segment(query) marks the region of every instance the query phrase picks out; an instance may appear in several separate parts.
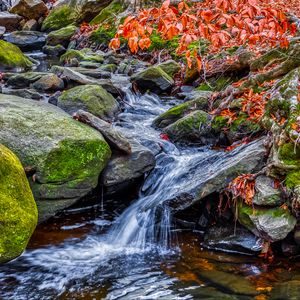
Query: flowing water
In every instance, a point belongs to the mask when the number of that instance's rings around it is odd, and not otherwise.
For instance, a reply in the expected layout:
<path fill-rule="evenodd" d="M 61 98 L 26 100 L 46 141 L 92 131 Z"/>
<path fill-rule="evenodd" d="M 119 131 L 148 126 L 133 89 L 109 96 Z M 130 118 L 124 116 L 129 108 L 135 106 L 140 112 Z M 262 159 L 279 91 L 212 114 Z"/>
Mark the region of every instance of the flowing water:
<path fill-rule="evenodd" d="M 253 299 L 257 289 L 262 293 L 267 293 L 275 283 L 297 278 L 296 261 L 291 268 L 284 260 L 267 266 L 264 261 L 203 251 L 200 246 L 199 234 L 182 232 L 176 229 L 172 221 L 172 211 L 166 200 L 174 198 L 219 169 L 227 158 L 225 153 L 211 150 L 207 147 L 197 148 L 177 148 L 171 143 L 160 138 L 160 133 L 151 127 L 153 119 L 172 105 L 177 99 L 162 99 L 154 95 L 134 95 L 129 89 L 130 84 L 125 77 L 115 77 L 115 81 L 122 86 L 127 95 L 124 101 L 126 108 L 114 125 L 130 138 L 134 138 L 156 154 L 157 163 L 155 168 L 147 177 L 142 187 L 138 198 L 121 213 L 118 208 L 122 202 L 121 196 L 111 209 L 104 203 L 104 211 L 98 207 L 84 214 L 71 214 L 55 218 L 46 224 L 38 227 L 27 250 L 21 257 L 0 267 L 0 299 L 170 299 Z M 240 288 L 230 288 L 230 282 L 238 280 Z M 209 274 L 214 278 L 220 277 L 216 283 Z M 207 274 L 202 271 L 216 272 Z M 249 291 L 249 284 L 254 290 Z M 233 272 L 237 277 L 231 278 Z M 292 270 L 286 271 L 287 266 Z"/>

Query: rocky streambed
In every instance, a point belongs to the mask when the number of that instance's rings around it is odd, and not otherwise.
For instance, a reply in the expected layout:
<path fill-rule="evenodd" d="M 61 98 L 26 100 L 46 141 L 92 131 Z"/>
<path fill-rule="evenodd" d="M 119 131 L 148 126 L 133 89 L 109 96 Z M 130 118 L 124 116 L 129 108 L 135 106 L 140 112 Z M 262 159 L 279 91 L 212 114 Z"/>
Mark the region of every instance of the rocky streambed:
<path fill-rule="evenodd" d="M 78 32 L 77 24 L 91 16 L 102 19 L 106 3 L 90 8 L 89 1 L 81 1 L 74 14 L 73 2 L 55 6 L 39 1 L 22 0 L 14 4 L 7 3 L 0 8 L 0 49 L 1 86 L 0 91 L 0 224 L 0 296 L 6 299 L 79 299 L 83 298 L 108 299 L 241 299 L 297 299 L 300 277 L 297 260 L 300 250 L 298 222 L 298 184 L 299 162 L 297 141 L 297 123 L 299 88 L 299 42 L 295 41 L 288 50 L 292 56 L 274 55 L 282 64 L 277 81 L 269 91 L 270 97 L 261 123 L 253 123 L 243 115 L 241 98 L 228 104 L 239 118 L 230 123 L 224 116 L 213 116 L 211 112 L 222 108 L 222 99 L 215 99 L 214 91 L 192 83 L 194 74 L 185 74 L 186 85 L 176 87 L 176 77 L 182 66 L 172 59 L 152 64 L 120 52 L 102 51 L 98 47 L 82 48 L 74 37 Z M 227 187 L 238 175 L 254 174 L 255 195 L 250 206 L 239 196 L 231 200 Z M 241 52 L 239 74 L 267 63 L 265 57 L 250 62 L 247 53 Z M 250 76 L 248 84 L 261 80 Z M 262 252 L 270 261 L 257 258 Z M 218 84 L 218 79 L 211 77 L 210 84 Z M 228 82 L 229 88 L 223 87 L 225 93 L 233 89 Z M 114 2 L 105 9 L 116 8 Z M 284 125 L 281 118 L 290 122 Z"/>

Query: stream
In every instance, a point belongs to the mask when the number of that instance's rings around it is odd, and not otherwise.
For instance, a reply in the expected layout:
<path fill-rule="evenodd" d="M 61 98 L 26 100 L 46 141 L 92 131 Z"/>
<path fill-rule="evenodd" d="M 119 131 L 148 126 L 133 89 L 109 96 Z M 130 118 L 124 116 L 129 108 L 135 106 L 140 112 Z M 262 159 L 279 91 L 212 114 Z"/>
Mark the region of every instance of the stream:
<path fill-rule="evenodd" d="M 125 109 L 118 117 L 114 125 L 126 136 L 135 139 L 156 154 L 156 167 L 146 178 L 137 197 L 126 209 L 122 198 L 107 204 L 99 195 L 98 203 L 85 212 L 74 208 L 38 227 L 25 253 L 20 257 L 0 267 L 0 299 L 7 299 L 132 299 L 269 299 L 269 293 L 277 283 L 297 281 L 300 277 L 300 263 L 295 260 L 276 259 L 273 263 L 253 257 L 212 252 L 201 247 L 201 232 L 177 229 L 172 219 L 172 211 L 167 200 L 175 198 L 202 178 L 206 178 L 221 168 L 228 155 L 224 152 L 212 150 L 207 147 L 177 147 L 170 142 L 161 138 L 160 133 L 151 126 L 153 119 L 179 101 L 174 98 L 160 98 L 153 94 L 137 95 L 131 91 L 128 77 L 113 74 L 112 80 L 121 87 L 126 94 L 124 101 Z"/>

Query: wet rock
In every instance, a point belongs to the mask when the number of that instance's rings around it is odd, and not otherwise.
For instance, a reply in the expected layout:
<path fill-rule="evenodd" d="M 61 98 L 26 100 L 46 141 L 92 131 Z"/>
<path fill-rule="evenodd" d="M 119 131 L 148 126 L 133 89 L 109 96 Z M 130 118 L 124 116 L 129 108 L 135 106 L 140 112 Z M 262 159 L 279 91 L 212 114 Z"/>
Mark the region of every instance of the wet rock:
<path fill-rule="evenodd" d="M 50 32 L 47 37 L 46 40 L 47 45 L 54 46 L 58 45 L 59 44 L 65 47 L 67 47 L 69 43 L 71 38 L 75 33 L 77 29 L 77 27 L 73 25 L 70 25 L 68 26 L 55 31 Z"/>
<path fill-rule="evenodd" d="M 23 54 L 21 50 L 16 46 L 10 43 L 0 40 L 0 68 L 5 68 L 10 69 L 18 67 L 26 69 L 26 68 L 30 68 L 34 65 L 33 64 L 29 58 Z"/>
<path fill-rule="evenodd" d="M 64 48 L 62 45 L 58 45 L 54 46 L 45 45 L 42 49 L 44 53 L 48 55 L 49 56 L 54 57 L 58 57 L 64 53 L 66 52 L 65 46 Z"/>
<path fill-rule="evenodd" d="M 44 2 L 41 0 L 18 0 L 10 10 L 10 12 L 20 15 L 27 19 L 33 19 L 37 20 L 38 18 L 47 14 L 48 13 L 48 9 Z"/>
<path fill-rule="evenodd" d="M 58 99 L 57 105 L 65 111 L 72 115 L 78 110 L 81 109 L 91 113 L 103 119 L 107 120 L 111 120 L 117 112 L 119 108 L 118 103 L 113 96 L 100 86 L 96 85 L 86 85 L 82 86 L 78 86 L 63 92 L 61 96 Z"/>
<path fill-rule="evenodd" d="M 140 90 L 144 92 L 148 90 L 150 90 L 150 91 L 158 94 L 170 92 L 170 91 L 174 84 L 174 80 L 166 73 L 159 67 L 152 66 L 132 76 L 131 77 L 132 82 L 137 85 Z"/>
<path fill-rule="evenodd" d="M 69 49 L 65 54 L 61 56 L 60 61 L 64 63 L 70 64 L 71 60 L 75 59 L 79 62 L 86 62 L 98 64 L 102 64 L 104 60 L 103 53 L 99 51 L 95 52 L 88 48 L 83 48 L 85 49 L 79 50 Z"/>
<path fill-rule="evenodd" d="M 208 108 L 208 99 L 210 94 L 202 94 L 204 95 L 199 96 L 194 99 L 191 100 L 175 106 L 171 108 L 167 111 L 157 117 L 153 122 L 154 127 L 163 128 L 175 122 L 186 115 L 193 111 L 198 110 L 204 110 Z"/>
<path fill-rule="evenodd" d="M 238 221 L 244 226 L 254 233 L 255 235 L 264 239 L 272 242 L 282 240 L 293 230 L 296 224 L 296 219 L 289 211 L 279 207 L 274 208 L 250 207 L 240 202 L 238 205 Z"/>
<path fill-rule="evenodd" d="M 266 206 L 280 206 L 283 202 L 281 198 L 281 192 L 279 189 L 275 189 L 274 186 L 274 180 L 269 177 L 265 176 L 259 176 L 256 178 L 255 185 L 255 189 L 256 193 L 253 199 L 253 203 L 257 205 Z"/>
<path fill-rule="evenodd" d="M 105 64 L 99 67 L 100 70 L 108 72 L 113 73 L 117 70 L 117 65 L 115 64 Z"/>
<path fill-rule="evenodd" d="M 0 185 L 0 224 L 0 263 L 8 261 L 20 255 L 24 251 L 37 223 L 38 214 L 36 205 L 22 165 L 17 156 L 4 146 L 0 144 L 0 172 L 1 176 Z"/>
<path fill-rule="evenodd" d="M 196 110 L 166 127 L 163 131 L 168 135 L 171 140 L 177 142 L 194 144 L 201 145 L 205 145 L 214 144 L 218 141 L 218 136 L 210 126 L 211 118 L 209 114 L 205 112 L 200 110 Z"/>
<path fill-rule="evenodd" d="M 43 91 L 44 92 L 61 90 L 64 88 L 64 84 L 63 80 L 58 77 L 57 75 L 53 74 L 48 74 L 44 76 L 43 76 L 32 84 L 31 87 L 39 91 Z"/>
<path fill-rule="evenodd" d="M 300 253 L 300 246 L 290 241 L 283 240 L 281 244 L 281 250 L 284 255 L 288 257 L 295 256 Z"/>
<path fill-rule="evenodd" d="M 2 93 L 5 94 L 17 96 L 24 98 L 36 100 L 38 100 L 42 99 L 43 96 L 34 90 L 28 89 L 10 89 L 6 90 L 3 90 Z"/>
<path fill-rule="evenodd" d="M 200 278 L 205 280 L 220 288 L 221 290 L 229 292 L 236 294 L 243 295 L 254 296 L 258 294 L 254 285 L 248 280 L 244 276 L 240 276 L 230 273 L 220 271 L 216 270 L 200 270 L 196 273 Z"/>
<path fill-rule="evenodd" d="M 23 88 L 31 86 L 29 85 L 31 84 L 43 77 L 48 75 L 48 73 L 44 72 L 24 72 L 26 73 L 22 73 L 16 74 L 15 73 L 9 74 L 4 74 L 4 78 L 5 80 L 8 76 L 7 84 L 10 86 L 12 86 L 18 88 Z"/>
<path fill-rule="evenodd" d="M 79 67 L 69 67 L 73 70 L 87 76 L 98 79 L 107 78 L 111 78 L 111 73 L 106 71 L 100 70 L 102 69 L 94 69 Z"/>
<path fill-rule="evenodd" d="M 6 31 L 6 28 L 2 26 L 0 26 L 0 38 L 3 36 Z"/>
<path fill-rule="evenodd" d="M 286 299 L 293 300 L 299 300 L 300 290 L 300 280 L 291 280 L 293 281 L 289 281 L 276 285 L 275 287 L 272 291 L 270 297 L 271 300 L 282 300 Z"/>
<path fill-rule="evenodd" d="M 112 158 L 107 166 L 103 172 L 101 176 L 100 182 L 106 189 L 108 194 L 113 194 L 121 191 L 125 189 L 146 173 L 153 169 L 155 165 L 155 158 L 151 151 L 137 143 L 131 141 L 131 146 L 132 152 L 130 155 L 116 156 Z"/>
<path fill-rule="evenodd" d="M 120 74 L 124 74 L 129 76 L 132 75 L 133 71 L 131 66 L 130 64 L 125 62 L 121 62 L 119 66 L 118 65 L 117 73 Z"/>
<path fill-rule="evenodd" d="M 176 62 L 173 60 L 169 60 L 157 65 L 159 67 L 166 73 L 171 77 L 172 77 L 181 70 L 181 66 Z"/>
<path fill-rule="evenodd" d="M 74 118 L 94 128 L 100 132 L 104 137 L 107 142 L 110 146 L 112 148 L 118 151 L 119 151 L 123 152 L 127 154 L 131 154 L 131 147 L 130 143 L 117 129 L 113 127 L 113 125 L 99 118 L 98 118 L 92 114 L 82 110 L 78 110 L 74 116 Z"/>
<path fill-rule="evenodd" d="M 44 46 L 46 42 L 46 38 L 44 34 L 36 31 L 15 31 L 10 33 L 4 37 L 4 40 L 13 44 L 17 46 L 22 50 L 24 51 L 39 50 Z"/>
<path fill-rule="evenodd" d="M 101 65 L 101 63 L 96 63 L 92 61 L 82 61 L 79 63 L 79 67 L 83 68 L 84 69 L 96 69 L 100 67 Z"/>
<path fill-rule="evenodd" d="M 32 19 L 30 20 L 29 20 L 23 25 L 22 30 L 25 31 L 36 31 L 38 28 L 38 22 L 36 20 Z"/>
<path fill-rule="evenodd" d="M 224 226 L 216 226 L 210 227 L 205 235 L 203 246 L 210 249 L 227 252 L 245 254 L 253 254 L 261 251 L 263 247 L 264 241 L 260 238 L 257 237 L 249 231 L 243 227 L 238 225 L 232 226 L 228 225 Z"/>
<path fill-rule="evenodd" d="M 22 17 L 16 14 L 13 14 L 5 11 L 3 12 L 0 11 L 0 26 L 1 26 L 5 27 L 7 31 L 13 31 L 18 29 L 19 28 L 19 24 L 22 19 Z"/>
<path fill-rule="evenodd" d="M 39 210 L 39 219 L 44 220 L 53 215 L 58 211 L 71 205 L 88 193 L 97 186 L 99 174 L 109 160 L 110 154 L 110 149 L 100 133 L 84 124 L 77 122 L 60 109 L 52 105 L 18 97 L 0 94 L 0 116 L 1 124 L 0 139 L 2 143 L 14 151 L 18 156 L 24 167 L 29 166 L 36 172 L 30 178 L 31 187 Z"/>

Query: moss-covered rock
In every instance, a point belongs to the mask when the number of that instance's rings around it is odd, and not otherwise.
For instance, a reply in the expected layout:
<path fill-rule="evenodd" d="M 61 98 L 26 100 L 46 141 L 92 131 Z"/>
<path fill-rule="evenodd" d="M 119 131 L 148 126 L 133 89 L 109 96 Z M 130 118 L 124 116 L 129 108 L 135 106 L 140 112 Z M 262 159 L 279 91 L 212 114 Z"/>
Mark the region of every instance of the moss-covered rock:
<path fill-rule="evenodd" d="M 191 143 L 199 145 L 213 144 L 217 141 L 217 137 L 212 129 L 210 125 L 211 120 L 211 116 L 207 113 L 201 110 L 197 110 L 190 113 L 184 117 L 178 120 L 165 128 L 164 127 L 164 132 L 168 134 L 168 136 L 174 141 L 179 142 L 183 142 Z"/>
<path fill-rule="evenodd" d="M 34 175 L 30 180 L 31 186 L 38 205 L 40 220 L 45 220 L 60 210 L 74 203 L 97 186 L 99 174 L 107 163 L 111 153 L 110 149 L 100 133 L 91 128 L 72 119 L 72 117 L 53 105 L 13 96 L 0 94 L 0 122 L 1 126 L 0 137 L 1 142 L 15 152 L 20 159 L 24 167 L 28 167 Z"/>
<path fill-rule="evenodd" d="M 172 77 L 181 70 L 181 66 L 176 61 L 172 60 L 167 60 L 169 61 L 166 61 L 157 65 L 159 67 L 166 73 L 171 77 Z"/>
<path fill-rule="evenodd" d="M 87 48 L 80 50 L 75 50 L 73 49 L 69 50 L 64 54 L 60 57 L 60 61 L 63 62 L 68 62 L 74 58 L 75 58 L 79 61 L 86 61 L 98 63 L 103 63 L 104 59 L 102 55 L 96 52 L 94 52 Z"/>
<path fill-rule="evenodd" d="M 0 40 L 0 68 L 14 68 L 18 67 L 23 68 L 30 68 L 34 65 L 33 64 L 28 57 L 26 57 L 18 47 L 10 43 Z"/>
<path fill-rule="evenodd" d="M 65 5 L 54 9 L 50 12 L 50 13 L 45 19 L 42 25 L 42 30 L 45 31 L 51 31 L 60 29 L 69 25 L 75 23 L 77 16 L 76 11 L 67 5 Z"/>
<path fill-rule="evenodd" d="M 100 86 L 96 85 L 86 85 L 82 86 L 78 86 L 64 92 L 62 94 L 58 99 L 57 105 L 64 110 L 70 114 L 74 114 L 77 110 L 81 109 L 91 113 L 94 115 L 107 120 L 111 119 L 118 110 L 118 103 L 113 96 Z"/>
<path fill-rule="evenodd" d="M 95 17 L 93 19 L 90 23 L 92 25 L 104 23 L 109 24 L 115 22 L 117 14 L 121 13 L 125 8 L 124 4 L 120 1 L 118 0 L 113 0 L 108 6 L 101 10 L 99 14 Z"/>
<path fill-rule="evenodd" d="M 195 110 L 204 110 L 208 108 L 208 98 L 204 96 L 200 96 L 196 98 L 196 99 L 185 102 L 181 104 L 175 106 L 171 108 L 164 113 L 160 115 L 153 121 L 153 125 L 159 128 L 162 128 L 167 126 L 173 123 L 187 114 Z"/>
<path fill-rule="evenodd" d="M 131 80 L 136 84 L 141 91 L 149 91 L 160 94 L 166 92 L 170 92 L 171 89 L 174 84 L 174 80 L 165 72 L 159 67 L 153 66 L 131 76 Z"/>
<path fill-rule="evenodd" d="M 100 65 L 99 70 L 104 71 L 110 72 L 113 73 L 117 70 L 117 65 L 115 64 L 106 64 L 101 66 Z"/>
<path fill-rule="evenodd" d="M 0 144 L 0 225 L 0 263 L 13 259 L 18 256 L 24 251 L 37 223 L 38 214 L 36 205 L 22 165 L 17 157 L 6 147 Z"/>
<path fill-rule="evenodd" d="M 71 38 L 75 33 L 77 29 L 77 27 L 73 25 L 70 25 L 68 26 L 55 31 L 50 32 L 47 37 L 46 40 L 47 45 L 55 46 L 59 44 L 66 47 L 69 43 Z"/>
<path fill-rule="evenodd" d="M 272 242 L 281 240 L 285 238 L 294 228 L 296 224 L 296 219 L 289 211 L 279 207 L 274 208 L 250 207 L 246 205 L 239 201 L 238 208 L 238 219 L 240 223 L 251 231 L 256 235 L 268 241 Z"/>

